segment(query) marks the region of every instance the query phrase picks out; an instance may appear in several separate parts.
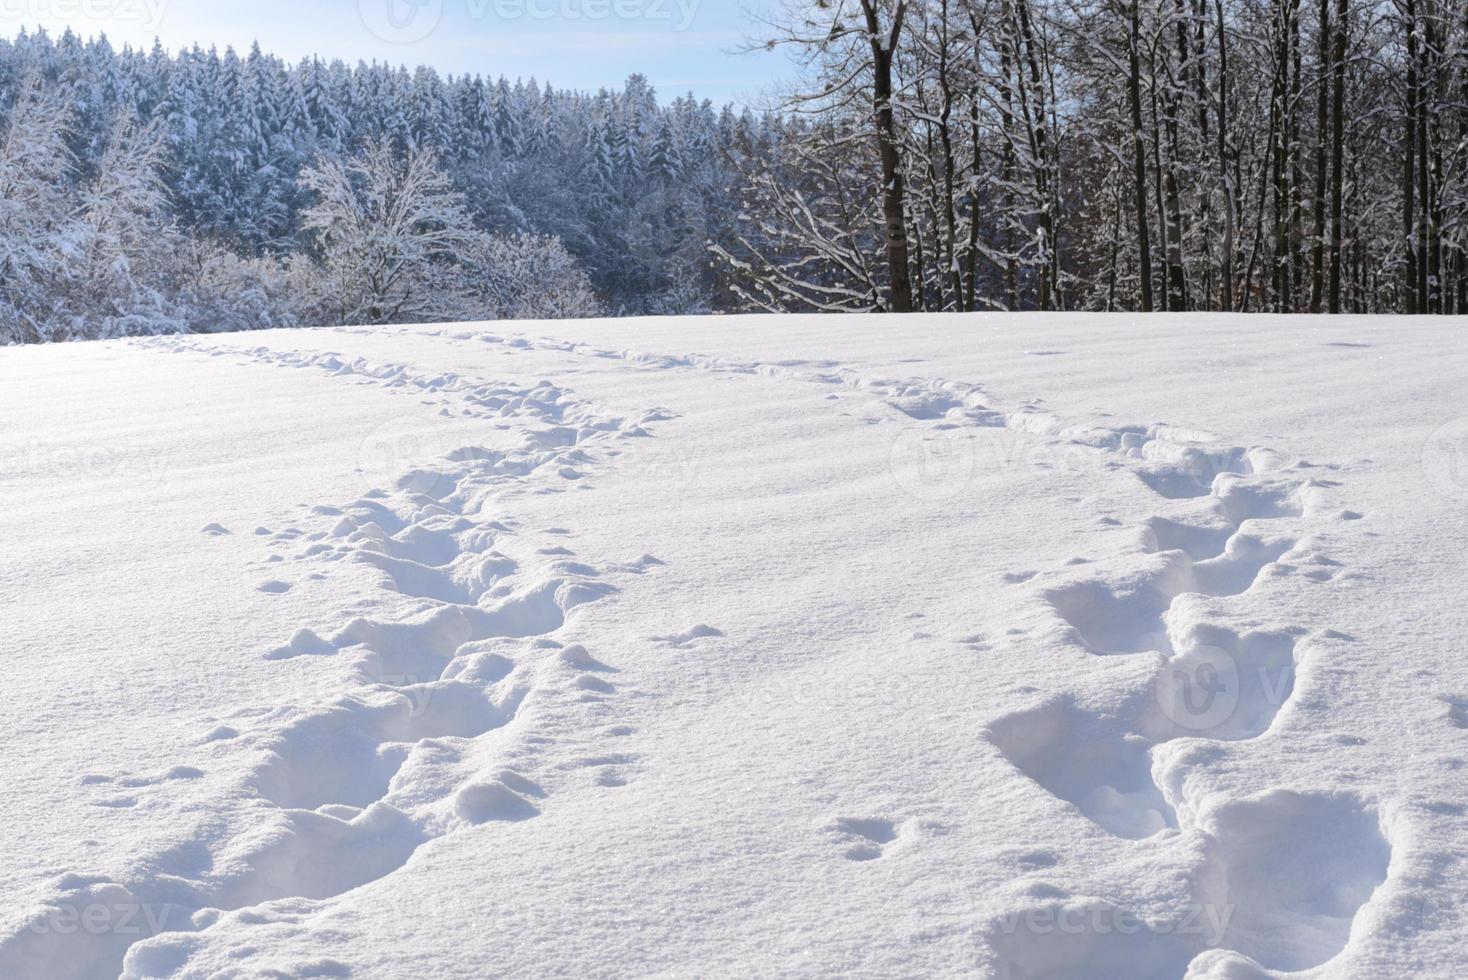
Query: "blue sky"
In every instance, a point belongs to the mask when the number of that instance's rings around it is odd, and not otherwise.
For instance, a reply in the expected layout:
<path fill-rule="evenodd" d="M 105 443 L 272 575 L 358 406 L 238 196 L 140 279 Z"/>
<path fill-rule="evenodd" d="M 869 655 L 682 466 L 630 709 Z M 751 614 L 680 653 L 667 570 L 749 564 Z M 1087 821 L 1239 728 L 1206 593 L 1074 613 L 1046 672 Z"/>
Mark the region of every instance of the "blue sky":
<path fill-rule="evenodd" d="M 114 44 L 150 47 L 155 36 L 171 49 L 192 44 L 247 47 L 253 41 L 291 61 L 312 54 L 349 60 L 383 60 L 411 65 L 430 64 L 445 72 L 533 77 L 560 87 L 590 89 L 616 85 L 634 71 L 646 74 L 664 99 L 689 91 L 717 102 L 756 103 L 760 92 L 789 71 L 784 55 L 734 53 L 758 26 L 739 0 L 0 0 L 0 31 L 13 36 L 22 26 L 58 32 L 67 27 L 87 37 L 105 31 Z"/>

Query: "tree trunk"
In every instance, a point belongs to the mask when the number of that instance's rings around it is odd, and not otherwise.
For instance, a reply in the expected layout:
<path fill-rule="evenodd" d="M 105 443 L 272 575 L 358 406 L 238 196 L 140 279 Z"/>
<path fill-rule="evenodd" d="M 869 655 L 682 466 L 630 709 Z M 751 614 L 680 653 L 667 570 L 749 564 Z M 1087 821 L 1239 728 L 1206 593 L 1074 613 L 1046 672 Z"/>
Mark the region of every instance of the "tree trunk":
<path fill-rule="evenodd" d="M 1291 122 L 1292 112 L 1289 99 L 1291 0 L 1275 0 L 1272 88 L 1273 113 L 1277 121 L 1275 132 L 1276 143 L 1273 153 L 1273 222 L 1271 279 L 1274 293 L 1273 309 L 1277 312 L 1289 312 L 1292 287 L 1290 279 L 1290 194 L 1288 184 L 1291 160 Z"/>
<path fill-rule="evenodd" d="M 1415 196 L 1417 176 L 1416 164 L 1417 122 L 1419 107 L 1419 82 L 1417 72 L 1418 51 L 1417 22 L 1415 0 L 1405 0 L 1403 12 L 1407 46 L 1404 166 L 1402 174 L 1402 230 L 1405 259 L 1404 283 L 1402 293 L 1404 308 L 1408 314 L 1420 313 L 1418 270 L 1418 250 L 1415 238 L 1416 216 L 1416 203 Z"/>
<path fill-rule="evenodd" d="M 1431 153 L 1429 137 L 1430 124 L 1427 94 L 1430 76 L 1429 65 L 1432 50 L 1431 13 L 1430 4 L 1424 1 L 1424 15 L 1415 23 L 1420 24 L 1423 35 L 1418 46 L 1418 93 L 1416 147 L 1418 174 L 1418 196 L 1420 204 L 1417 239 L 1418 255 L 1419 307 L 1423 314 L 1436 313 L 1432 218 L 1434 190 L 1430 171 Z"/>
<path fill-rule="evenodd" d="M 955 99 L 949 62 L 949 0 L 941 0 L 942 32 L 938 42 L 939 53 L 938 80 L 942 102 L 939 130 L 944 171 L 943 188 L 946 225 L 947 272 L 955 310 L 965 312 L 965 299 L 963 275 L 958 254 L 956 174 L 956 163 L 952 136 L 951 121 Z"/>
<path fill-rule="evenodd" d="M 1342 268 L 1344 153 L 1344 108 L 1349 11 L 1349 0 L 1337 0 L 1334 51 L 1334 73 L 1332 99 L 1333 118 L 1332 133 L 1330 293 L 1329 308 L 1332 314 L 1342 313 Z"/>
<path fill-rule="evenodd" d="M 1030 16 L 1028 0 L 1014 0 L 1019 17 L 1020 37 L 1030 75 L 1030 89 L 1034 94 L 1035 105 L 1032 117 L 1029 108 L 1030 98 L 1023 88 L 1023 74 L 1021 80 L 1022 104 L 1030 124 L 1032 153 L 1035 159 L 1035 183 L 1040 205 L 1038 224 L 1042 239 L 1042 248 L 1039 291 L 1040 310 L 1054 309 L 1053 293 L 1058 277 L 1055 256 L 1055 225 L 1051 202 L 1049 171 L 1051 153 L 1047 129 L 1048 124 L 1044 85 L 1037 52 L 1037 43 Z"/>
<path fill-rule="evenodd" d="M 1143 313 L 1154 310 L 1151 252 L 1148 218 L 1146 169 L 1141 96 L 1140 57 L 1140 25 L 1139 0 L 1131 0 L 1128 49 L 1129 61 L 1128 93 L 1134 133 L 1134 170 L 1135 202 L 1139 256 L 1141 304 Z"/>
<path fill-rule="evenodd" d="M 978 183 L 982 165 L 982 134 L 979 121 L 979 96 L 976 82 L 971 98 L 970 138 L 972 143 L 972 171 L 970 187 L 967 197 L 969 201 L 969 218 L 967 259 L 966 308 L 970 311 L 976 310 L 980 228 L 979 217 L 980 213 Z"/>
<path fill-rule="evenodd" d="M 1016 202 L 1013 191 L 1017 165 L 1015 148 L 1012 73 L 1016 58 L 1011 41 L 1013 34 L 1009 0 L 1005 0 L 1002 17 L 1000 74 L 1001 124 L 1004 146 L 1001 179 L 1004 189 L 1003 228 L 1002 245 L 1005 257 L 1004 273 L 1006 294 L 1006 309 L 1017 312 L 1020 308 L 1018 264 L 1016 254 L 1017 246 L 1014 235 Z M 973 21 L 976 37 L 981 30 L 980 22 L 975 14 Z"/>
<path fill-rule="evenodd" d="M 1228 162 L 1228 118 L 1229 106 L 1228 85 L 1229 69 L 1226 24 L 1222 0 L 1216 0 L 1220 65 L 1218 111 L 1218 158 L 1221 182 L 1225 197 L 1225 238 L 1220 269 L 1221 291 L 1221 309 L 1227 313 L 1234 310 L 1234 270 L 1236 227 L 1236 193 Z"/>
<path fill-rule="evenodd" d="M 1166 208 L 1168 308 L 1181 313 L 1189 308 L 1184 259 L 1184 224 L 1178 175 L 1181 164 L 1179 103 L 1181 95 L 1181 87 L 1169 86 L 1163 94 L 1165 144 L 1167 151 L 1166 165 L 1163 170 Z M 1177 27 L 1177 50 L 1180 61 L 1179 74 L 1185 84 L 1188 73 L 1188 55 L 1186 32 L 1182 17 L 1183 8 L 1178 0 L 1173 8 L 1179 20 Z M 1163 45 L 1165 70 L 1165 47 Z"/>
<path fill-rule="evenodd" d="M 898 2 L 890 33 L 883 33 L 878 14 L 877 0 L 861 0 L 866 19 L 874 72 L 873 105 L 882 172 L 884 225 L 889 273 L 892 312 L 913 313 L 914 302 L 907 228 L 905 179 L 893 104 L 893 64 L 907 9 L 905 0 Z"/>
<path fill-rule="evenodd" d="M 1330 15 L 1330 0 L 1320 0 L 1319 9 L 1318 63 L 1317 82 L 1317 122 L 1313 210 L 1315 231 L 1311 257 L 1312 279 L 1310 313 L 1319 313 L 1324 299 L 1325 286 L 1324 247 L 1327 234 L 1328 143 L 1329 121 L 1331 42 Z"/>

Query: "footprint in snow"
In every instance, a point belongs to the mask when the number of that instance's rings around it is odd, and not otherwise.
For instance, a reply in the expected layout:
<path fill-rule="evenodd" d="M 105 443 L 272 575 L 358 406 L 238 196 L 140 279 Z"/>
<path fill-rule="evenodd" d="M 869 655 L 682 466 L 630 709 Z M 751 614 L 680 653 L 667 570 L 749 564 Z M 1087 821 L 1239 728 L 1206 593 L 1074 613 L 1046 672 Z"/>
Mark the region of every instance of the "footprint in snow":
<path fill-rule="evenodd" d="M 645 554 L 636 560 L 623 566 L 623 570 L 635 574 L 645 574 L 653 569 L 666 566 L 665 562 L 651 555 Z"/>
<path fill-rule="evenodd" d="M 616 692 L 615 686 L 601 679 L 588 675 L 582 675 L 575 683 L 577 689 L 590 694 L 612 694 Z"/>
<path fill-rule="evenodd" d="M 522 795 L 510 787 L 503 777 L 490 783 L 473 784 L 459 791 L 455 798 L 454 808 L 457 815 L 467 823 L 477 825 L 493 822 L 518 822 L 530 819 L 538 815 L 540 811 Z"/>
<path fill-rule="evenodd" d="M 295 633 L 289 643 L 266 654 L 265 659 L 275 661 L 294 659 L 303 656 L 324 656 L 336 653 L 338 648 L 305 628 Z"/>
<path fill-rule="evenodd" d="M 884 856 L 886 847 L 898 839 L 899 834 L 897 825 L 893 821 L 883 818 L 864 818 L 842 817 L 836 819 L 828 829 L 845 848 L 842 855 L 849 860 L 861 862 L 876 860 Z"/>
<path fill-rule="evenodd" d="M 1037 850 L 1016 854 L 1013 859 L 1015 864 L 1023 871 L 1030 872 L 1047 869 L 1055 867 L 1060 863 L 1060 859 L 1053 851 Z"/>
<path fill-rule="evenodd" d="M 1456 697 L 1442 697 L 1441 699 L 1447 706 L 1446 716 L 1451 725 L 1460 729 L 1468 729 L 1468 698 Z"/>
<path fill-rule="evenodd" d="M 721 638 L 725 635 L 722 631 L 706 625 L 699 625 L 683 632 L 669 636 L 657 636 L 650 638 L 654 642 L 681 649 L 693 645 L 697 640 L 712 638 Z"/>
<path fill-rule="evenodd" d="M 589 653 L 585 647 L 578 644 L 562 648 L 557 656 L 566 665 L 576 670 L 603 673 L 616 673 L 615 669 L 597 660 Z"/>
<path fill-rule="evenodd" d="M 200 533 L 210 536 L 232 536 L 232 532 L 228 529 L 217 523 L 211 523 L 202 528 Z"/>
<path fill-rule="evenodd" d="M 267 581 L 257 587 L 260 592 L 277 595 L 286 593 L 290 591 L 291 584 L 279 581 Z"/>
<path fill-rule="evenodd" d="M 126 789 L 141 789 L 155 787 L 167 782 L 196 780 L 204 778 L 205 774 L 202 770 L 187 766 L 176 766 L 166 771 L 152 775 L 143 776 L 128 774 L 113 776 L 94 774 L 83 776 L 80 781 L 81 786 L 114 786 Z"/>

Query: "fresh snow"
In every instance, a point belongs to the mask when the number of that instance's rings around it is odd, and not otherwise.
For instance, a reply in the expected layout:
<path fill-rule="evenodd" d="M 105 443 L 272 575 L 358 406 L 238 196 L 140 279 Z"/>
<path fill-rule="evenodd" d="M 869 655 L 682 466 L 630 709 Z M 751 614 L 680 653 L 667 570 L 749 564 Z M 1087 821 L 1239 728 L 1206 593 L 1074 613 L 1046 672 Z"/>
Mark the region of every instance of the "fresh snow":
<path fill-rule="evenodd" d="M 0 350 L 0 650 L 4 650 L 0 977 L 979 976 L 1030 978 L 1452 977 L 1461 974 L 1468 805 L 1468 670 L 1462 656 L 1468 492 L 1468 349 L 1461 322 L 1371 318 L 991 316 L 579 321 L 161 338 Z"/>

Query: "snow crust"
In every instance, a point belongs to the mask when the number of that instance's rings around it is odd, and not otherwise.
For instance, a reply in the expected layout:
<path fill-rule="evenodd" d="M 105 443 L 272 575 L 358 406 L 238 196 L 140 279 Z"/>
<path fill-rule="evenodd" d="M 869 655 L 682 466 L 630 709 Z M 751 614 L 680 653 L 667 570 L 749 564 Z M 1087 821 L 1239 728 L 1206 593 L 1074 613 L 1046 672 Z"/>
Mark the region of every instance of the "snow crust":
<path fill-rule="evenodd" d="M 0 763 L 0 977 L 987 976 L 1000 978 L 1456 976 L 1462 971 L 1468 674 L 1462 658 L 1468 495 L 1468 346 L 1461 323 L 1366 318 L 989 316 L 720 318 L 273 332 L 0 350 L 0 649 L 6 652 Z"/>

